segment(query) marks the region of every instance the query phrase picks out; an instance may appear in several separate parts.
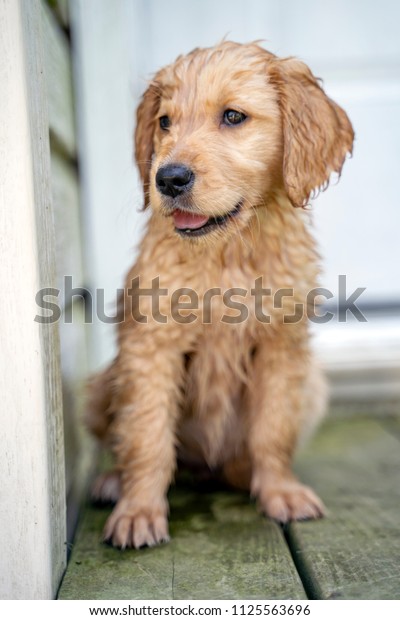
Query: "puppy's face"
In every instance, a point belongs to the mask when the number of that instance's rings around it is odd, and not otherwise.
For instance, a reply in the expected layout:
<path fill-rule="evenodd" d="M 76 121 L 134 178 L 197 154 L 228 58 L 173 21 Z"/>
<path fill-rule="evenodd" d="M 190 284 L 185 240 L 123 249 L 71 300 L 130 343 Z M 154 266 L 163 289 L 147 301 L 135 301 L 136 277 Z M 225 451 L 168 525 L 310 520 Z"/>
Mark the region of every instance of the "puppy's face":
<path fill-rule="evenodd" d="M 279 105 L 274 89 L 268 84 L 265 73 L 265 61 L 259 57 L 245 55 L 241 48 L 235 50 L 197 53 L 183 59 L 165 71 L 162 77 L 160 102 L 154 135 L 154 154 L 150 177 L 150 196 L 152 208 L 172 217 L 178 234 L 189 237 L 196 237 L 224 232 L 230 227 L 236 229 L 244 224 L 252 213 L 251 207 L 260 204 L 274 181 L 279 169 L 277 162 L 281 159 L 281 135 Z"/>
<path fill-rule="evenodd" d="M 170 218 L 177 233 L 186 238 L 209 238 L 236 232 L 248 224 L 256 209 L 266 203 L 272 191 L 285 190 L 294 207 L 304 204 L 314 188 L 326 183 L 332 170 L 340 170 L 346 152 L 351 149 L 352 137 L 351 125 L 343 111 L 327 98 L 307 67 L 295 60 L 281 61 L 255 44 L 243 45 L 226 42 L 217 47 L 195 51 L 160 71 L 147 91 L 139 108 L 136 135 L 136 154 L 145 189 L 153 209 Z"/>

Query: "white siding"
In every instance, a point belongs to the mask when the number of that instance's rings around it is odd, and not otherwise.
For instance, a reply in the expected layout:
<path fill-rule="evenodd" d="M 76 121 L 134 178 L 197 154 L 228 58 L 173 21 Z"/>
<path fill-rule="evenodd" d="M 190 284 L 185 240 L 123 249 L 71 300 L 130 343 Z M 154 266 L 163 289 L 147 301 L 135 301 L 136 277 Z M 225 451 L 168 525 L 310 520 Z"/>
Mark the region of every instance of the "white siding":
<path fill-rule="evenodd" d="M 41 6 L 37 1 L 6 0 L 0 4 L 0 82 L 2 86 L 0 110 L 0 276 L 2 291 L 0 310 L 0 390 L 2 406 L 0 432 L 0 461 L 1 481 L 0 518 L 2 537 L 2 549 L 0 555 L 0 599 L 46 599 L 55 595 L 66 561 L 65 534 L 65 495 L 58 335 L 56 326 L 40 325 L 33 320 L 36 314 L 35 294 L 40 288 L 55 285 L 54 236 L 50 190 L 50 169 L 47 106 L 44 87 Z"/>

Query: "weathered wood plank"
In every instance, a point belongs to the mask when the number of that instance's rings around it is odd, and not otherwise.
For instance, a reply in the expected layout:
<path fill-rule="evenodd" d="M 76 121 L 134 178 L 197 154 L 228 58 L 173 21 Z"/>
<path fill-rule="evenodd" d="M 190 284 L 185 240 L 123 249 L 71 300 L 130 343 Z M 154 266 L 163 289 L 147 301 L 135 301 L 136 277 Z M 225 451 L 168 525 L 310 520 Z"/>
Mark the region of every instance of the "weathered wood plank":
<path fill-rule="evenodd" d="M 79 512 L 83 505 L 88 488 L 88 480 L 95 464 L 94 453 L 94 443 L 84 428 L 83 415 L 84 408 L 85 380 L 88 372 L 87 368 L 86 325 L 84 319 L 84 307 L 82 302 L 79 298 L 66 310 L 71 311 L 71 323 L 66 323 L 64 312 L 59 324 L 60 330 L 62 385 L 64 424 L 66 472 L 67 512 L 67 533 L 68 541 L 72 540 Z"/>
<path fill-rule="evenodd" d="M 84 473 L 88 468 L 87 462 L 90 457 L 90 451 L 87 447 L 90 440 L 87 433 L 83 431 L 84 387 L 84 382 L 87 375 L 86 326 L 84 322 L 84 312 L 82 303 L 78 298 L 70 309 L 72 322 L 66 324 L 63 315 L 59 322 L 61 351 L 64 423 L 66 466 L 66 488 L 68 493 L 74 482 L 81 486 Z"/>
<path fill-rule="evenodd" d="M 65 500 L 62 415 L 58 333 L 56 325 L 41 325 L 33 320 L 36 313 L 35 296 L 38 288 L 54 286 L 55 267 L 54 252 L 54 226 L 50 187 L 49 130 L 43 68 L 42 28 L 39 2 L 8 1 L 0 3 L 0 81 L 2 85 L 0 108 L 0 276 L 4 293 L 0 309 L 1 342 L 0 371 L 0 389 L 4 414 L 0 436 L 0 469 L 3 473 L 0 506 L 3 542 L 0 557 L 0 599 L 46 599 L 55 595 L 66 564 L 65 531 Z"/>
<path fill-rule="evenodd" d="M 54 209 L 56 236 L 56 253 L 57 287 L 61 291 L 58 299 L 61 307 L 70 302 L 70 299 L 65 299 L 65 276 L 73 276 L 72 284 L 74 288 L 83 286 L 83 272 L 80 213 L 78 179 L 76 169 L 68 160 L 53 152 L 51 159 L 51 180 Z"/>
<path fill-rule="evenodd" d="M 392 415 L 385 416 L 379 421 L 385 430 L 393 435 L 396 439 L 400 441 L 400 425 L 399 421 L 400 417 L 400 404 L 398 401 L 396 404 L 396 415 L 392 411 Z M 394 406 L 393 409 L 394 411 Z"/>
<path fill-rule="evenodd" d="M 75 157 L 76 151 L 74 108 L 71 56 L 67 39 L 46 3 L 42 0 L 41 7 L 43 26 L 43 37 L 45 49 L 45 72 L 47 95 L 49 110 L 49 123 L 52 136 L 58 144 L 70 157 Z"/>
<path fill-rule="evenodd" d="M 315 487 L 326 503 L 329 511 L 329 518 L 320 521 L 293 524 L 287 528 L 288 539 L 298 567 L 309 596 L 313 598 L 376 599 L 400 598 L 400 457 L 399 442 L 376 421 L 355 419 L 336 423 L 328 423 L 300 459 L 298 467 L 303 479 Z"/>
<path fill-rule="evenodd" d="M 169 544 L 153 549 L 119 551 L 100 543 L 100 534 L 109 511 L 91 508 L 87 509 L 75 543 L 69 567 L 59 594 L 60 599 L 263 599 L 305 599 L 304 590 L 296 572 L 280 529 L 277 525 L 257 514 L 254 506 L 245 495 L 228 492 L 198 492 L 192 488 L 177 488 L 171 494 L 171 517 L 170 528 L 172 539 Z"/>
<path fill-rule="evenodd" d="M 154 550 L 119 552 L 99 543 L 99 534 L 108 512 L 91 508 L 86 513 L 69 568 L 60 593 L 60 598 L 108 598 L 112 599 L 159 598 L 300 598 L 297 579 L 278 526 L 254 514 L 253 507 L 243 495 L 231 493 L 197 493 L 193 490 L 177 489 L 172 494 L 171 544 Z M 400 597 L 400 522 L 397 515 L 400 502 L 400 454 L 398 437 L 387 432 L 379 421 L 358 419 L 328 422 L 311 445 L 299 458 L 297 468 L 303 479 L 316 488 L 327 504 L 330 516 L 322 521 L 293 524 L 286 529 L 287 538 L 308 595 L 312 598 L 382 599 Z M 390 428 L 393 433 L 400 432 L 400 423 L 392 418 Z"/>

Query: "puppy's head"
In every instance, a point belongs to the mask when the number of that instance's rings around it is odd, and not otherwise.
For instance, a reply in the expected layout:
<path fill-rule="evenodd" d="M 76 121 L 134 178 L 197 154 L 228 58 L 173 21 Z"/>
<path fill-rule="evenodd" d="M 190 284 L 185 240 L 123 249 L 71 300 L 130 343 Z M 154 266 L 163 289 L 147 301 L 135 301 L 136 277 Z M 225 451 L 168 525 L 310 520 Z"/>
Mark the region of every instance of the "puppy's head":
<path fill-rule="evenodd" d="M 247 225 L 257 207 L 262 206 L 273 192 L 284 191 L 295 208 L 307 204 L 312 191 L 327 186 L 332 171 L 340 172 L 347 152 L 351 152 L 353 137 L 352 127 L 344 111 L 328 98 L 306 65 L 294 59 L 279 59 L 254 43 L 245 45 L 225 42 L 214 48 L 195 50 L 158 72 L 145 93 L 138 109 L 135 139 L 136 157 L 144 187 L 146 204 L 170 218 L 178 234 L 191 239 L 227 234 Z"/>

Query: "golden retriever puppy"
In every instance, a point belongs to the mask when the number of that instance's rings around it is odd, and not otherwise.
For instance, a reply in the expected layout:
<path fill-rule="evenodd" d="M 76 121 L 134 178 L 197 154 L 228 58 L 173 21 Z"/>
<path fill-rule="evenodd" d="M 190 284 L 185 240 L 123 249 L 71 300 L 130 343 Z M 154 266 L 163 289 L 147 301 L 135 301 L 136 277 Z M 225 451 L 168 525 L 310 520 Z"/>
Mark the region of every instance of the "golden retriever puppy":
<path fill-rule="evenodd" d="M 115 458 L 115 471 L 96 480 L 94 496 L 117 503 L 105 526 L 104 538 L 120 548 L 149 546 L 168 540 L 167 493 L 179 459 L 196 467 L 204 466 L 235 487 L 249 490 L 257 499 L 263 513 L 280 522 L 321 517 L 325 507 L 313 491 L 298 481 L 290 468 L 295 448 L 324 412 L 326 397 L 325 382 L 310 352 L 308 322 L 318 276 L 318 255 L 308 226 L 309 213 L 305 208 L 313 191 L 326 187 L 332 172 L 340 173 L 346 154 L 351 152 L 354 134 L 346 113 L 328 97 L 306 65 L 293 58 L 280 59 L 257 44 L 222 43 L 210 49 L 197 49 L 156 73 L 137 110 L 136 158 L 144 188 L 145 202 L 152 212 L 137 261 L 128 274 L 120 306 L 118 354 L 112 365 L 92 382 L 87 421 L 93 432 L 110 446 Z"/>

